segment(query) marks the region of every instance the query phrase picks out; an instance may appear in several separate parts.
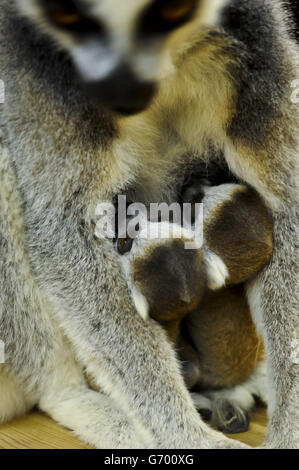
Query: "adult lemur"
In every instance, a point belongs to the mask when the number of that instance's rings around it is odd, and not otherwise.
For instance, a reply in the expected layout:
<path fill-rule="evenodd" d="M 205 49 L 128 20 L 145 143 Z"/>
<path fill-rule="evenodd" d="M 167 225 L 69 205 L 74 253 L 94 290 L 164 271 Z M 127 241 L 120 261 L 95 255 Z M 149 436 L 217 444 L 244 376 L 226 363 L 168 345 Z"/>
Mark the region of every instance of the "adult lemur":
<path fill-rule="evenodd" d="M 125 190 L 133 201 L 174 201 L 184 176 L 181 156 L 187 154 L 207 161 L 217 152 L 222 154 L 233 173 L 258 191 L 271 211 L 274 223 L 274 251 L 269 266 L 246 287 L 253 318 L 264 339 L 269 359 L 268 367 L 270 383 L 269 430 L 265 445 L 269 447 L 298 447 L 298 367 L 295 348 L 298 343 L 295 234 L 296 224 L 296 164 L 298 148 L 298 106 L 291 101 L 292 81 L 298 77 L 298 54 L 288 32 L 288 20 L 282 1 L 265 0 L 70 0 L 2 0 L 0 8 L 0 75 L 6 86 L 6 100 L 1 110 L 0 216 L 1 336 L 6 346 L 6 364 L 1 368 L 0 415 L 2 421 L 23 412 L 36 403 L 61 423 L 75 430 L 78 436 L 96 446 L 130 447 L 143 446 L 195 448 L 241 447 L 205 425 L 201 420 L 179 374 L 175 356 L 161 327 L 153 321 L 148 325 L 136 313 L 120 270 L 120 264 L 110 243 L 96 240 L 93 235 L 93 221 L 96 205 L 102 200 L 110 200 Z M 105 393 L 96 393 L 86 387 L 82 372 L 83 366 L 95 377 Z M 143 110 L 140 114 L 121 119 L 115 111 L 132 115 Z"/>

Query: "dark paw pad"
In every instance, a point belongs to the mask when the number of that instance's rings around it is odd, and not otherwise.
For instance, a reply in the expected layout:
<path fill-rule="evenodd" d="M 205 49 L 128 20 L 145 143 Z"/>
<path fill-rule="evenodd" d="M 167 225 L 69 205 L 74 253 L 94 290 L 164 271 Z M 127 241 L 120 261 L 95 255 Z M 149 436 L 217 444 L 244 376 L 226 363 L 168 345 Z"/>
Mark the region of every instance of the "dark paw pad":
<path fill-rule="evenodd" d="M 223 432 L 231 434 L 236 433 L 246 432 L 249 427 L 250 418 L 248 412 L 240 407 L 240 405 L 235 402 L 224 399 L 219 399 L 215 404 L 212 415 L 212 425 L 213 425 Z"/>

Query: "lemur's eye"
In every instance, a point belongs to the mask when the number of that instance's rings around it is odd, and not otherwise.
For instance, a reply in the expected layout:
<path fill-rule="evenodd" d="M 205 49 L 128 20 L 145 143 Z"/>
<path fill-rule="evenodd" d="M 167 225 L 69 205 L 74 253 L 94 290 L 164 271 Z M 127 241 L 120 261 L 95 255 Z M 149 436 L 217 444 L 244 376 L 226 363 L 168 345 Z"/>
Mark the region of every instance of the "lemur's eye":
<path fill-rule="evenodd" d="M 186 18 L 193 9 L 194 5 L 194 0 L 169 0 L 161 9 L 161 16 L 165 21 L 172 22 L 176 22 L 182 19 Z"/>
<path fill-rule="evenodd" d="M 58 27 L 68 31 L 80 34 L 98 33 L 101 32 L 101 25 L 91 18 L 86 16 L 77 6 L 75 0 L 42 0 L 44 6 L 48 17 L 53 24 Z"/>
<path fill-rule="evenodd" d="M 199 0 L 155 0 L 146 10 L 142 16 L 139 31 L 142 36 L 161 34 L 167 33 L 191 19 Z"/>
<path fill-rule="evenodd" d="M 57 7 L 50 11 L 50 16 L 53 22 L 60 26 L 68 26 L 72 25 L 77 24 L 84 18 L 82 14 L 78 12 L 73 11 L 73 12 L 65 10 L 63 7 Z"/>

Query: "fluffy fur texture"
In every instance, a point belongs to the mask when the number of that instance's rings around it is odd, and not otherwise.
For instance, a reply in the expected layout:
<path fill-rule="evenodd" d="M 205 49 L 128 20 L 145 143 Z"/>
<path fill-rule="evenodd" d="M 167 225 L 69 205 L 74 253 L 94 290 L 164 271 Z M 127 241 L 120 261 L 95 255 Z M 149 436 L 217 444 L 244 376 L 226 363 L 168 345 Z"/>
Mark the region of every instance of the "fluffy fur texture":
<path fill-rule="evenodd" d="M 207 181 L 195 180 L 193 175 L 190 185 L 184 188 L 181 200 L 185 201 L 187 196 L 191 203 L 204 202 L 204 248 L 186 252 L 183 241 L 192 240 L 194 234 L 175 224 L 168 224 L 169 239 L 145 239 L 145 229 L 149 233 L 166 233 L 166 222 L 151 222 L 144 218 L 139 223 L 140 232 L 134 240 L 130 239 L 124 253 L 120 238 L 116 245 L 136 308 L 144 320 L 149 315 L 160 323 L 166 330 L 169 338 L 177 349 L 186 386 L 190 389 L 205 390 L 205 397 L 210 394 L 217 398 L 217 411 L 208 406 L 201 413 L 211 412 L 212 423 L 224 432 L 240 432 L 248 429 L 250 411 L 254 403 L 254 397 L 247 392 L 248 401 L 235 400 L 235 388 L 245 382 L 264 358 L 264 350 L 261 338 L 257 336 L 251 317 L 244 290 L 244 283 L 258 274 L 269 260 L 272 252 L 272 226 L 271 219 L 262 201 L 252 189 L 240 184 L 221 184 L 212 188 Z M 257 392 L 256 396 L 263 399 L 264 395 Z M 195 404 L 199 406 L 200 400 L 198 396 Z M 266 375 L 264 371 L 263 380 L 266 384 Z"/>
<path fill-rule="evenodd" d="M 174 353 L 161 327 L 152 319 L 147 325 L 136 312 L 111 243 L 94 239 L 93 232 L 95 206 L 102 200 L 112 200 L 119 192 L 126 191 L 134 202 L 174 201 L 185 173 L 198 160 L 208 160 L 221 153 L 235 175 L 254 187 L 264 200 L 274 220 L 274 250 L 270 263 L 248 287 L 248 296 L 253 316 L 267 348 L 270 392 L 268 447 L 298 447 L 298 364 L 293 363 L 291 354 L 298 327 L 297 272 L 295 234 L 298 218 L 297 213 L 298 106 L 290 101 L 290 83 L 298 77 L 298 51 L 288 32 L 288 20 L 280 0 L 235 0 L 202 2 L 210 19 L 204 22 L 200 7 L 193 19 L 162 38 L 158 52 L 164 67 L 146 66 L 146 70 L 155 69 L 154 77 L 160 77 L 157 96 L 144 113 L 121 120 L 95 102 L 86 100 L 74 67 L 73 40 L 49 26 L 34 8 L 38 0 L 0 1 L 0 77 L 5 82 L 6 100 L 1 106 L 0 201 L 0 335 L 6 346 L 6 363 L 1 366 L 1 385 L 18 383 L 20 391 L 14 414 L 10 399 L 10 417 L 36 404 L 94 446 L 120 447 L 215 448 L 243 447 L 214 431 L 202 422 L 184 385 Z M 115 27 L 107 21 L 118 16 L 129 26 L 131 16 L 119 15 L 119 1 L 82 0 L 85 10 L 99 4 L 115 6 L 115 14 L 105 13 L 103 20 L 114 33 Z M 84 367 L 95 377 L 103 392 L 92 395 L 83 378 Z M 118 44 L 131 45 L 130 34 L 123 29 L 121 42 L 113 42 L 113 50 L 123 56 Z M 127 0 L 138 17 L 137 10 L 151 0 Z M 7 420 L 6 402 L 0 401 L 0 420 Z M 26 17 L 19 15 L 17 5 L 21 4 Z M 127 58 L 133 50 L 129 47 L 124 53 Z"/>

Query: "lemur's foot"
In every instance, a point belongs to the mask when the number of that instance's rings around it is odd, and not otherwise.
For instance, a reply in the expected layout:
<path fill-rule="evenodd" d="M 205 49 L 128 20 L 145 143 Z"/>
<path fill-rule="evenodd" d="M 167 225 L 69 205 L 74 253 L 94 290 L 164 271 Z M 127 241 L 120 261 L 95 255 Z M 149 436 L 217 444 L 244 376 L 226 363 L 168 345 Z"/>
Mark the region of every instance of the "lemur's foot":
<path fill-rule="evenodd" d="M 211 419 L 211 424 L 219 430 L 225 433 L 229 433 L 229 434 L 246 432 L 249 428 L 250 418 L 249 412 L 241 407 L 238 403 L 232 400 L 224 399 L 218 399 L 215 403 L 213 409 Z"/>
<path fill-rule="evenodd" d="M 229 398 L 218 398 L 214 400 L 193 392 L 192 396 L 194 403 L 199 412 L 204 420 L 210 422 L 212 426 L 222 432 L 231 434 L 245 432 L 248 430 L 250 421 L 250 410 L 236 401 Z"/>
<path fill-rule="evenodd" d="M 256 397 L 267 405 L 268 399 L 266 364 L 265 360 L 260 362 L 254 372 L 241 384 L 231 388 L 226 388 L 206 391 L 203 393 L 191 393 L 195 406 L 205 420 L 210 421 L 212 425 L 221 431 L 230 434 L 244 432 L 248 430 L 250 421 L 250 414 L 254 406 Z"/>

